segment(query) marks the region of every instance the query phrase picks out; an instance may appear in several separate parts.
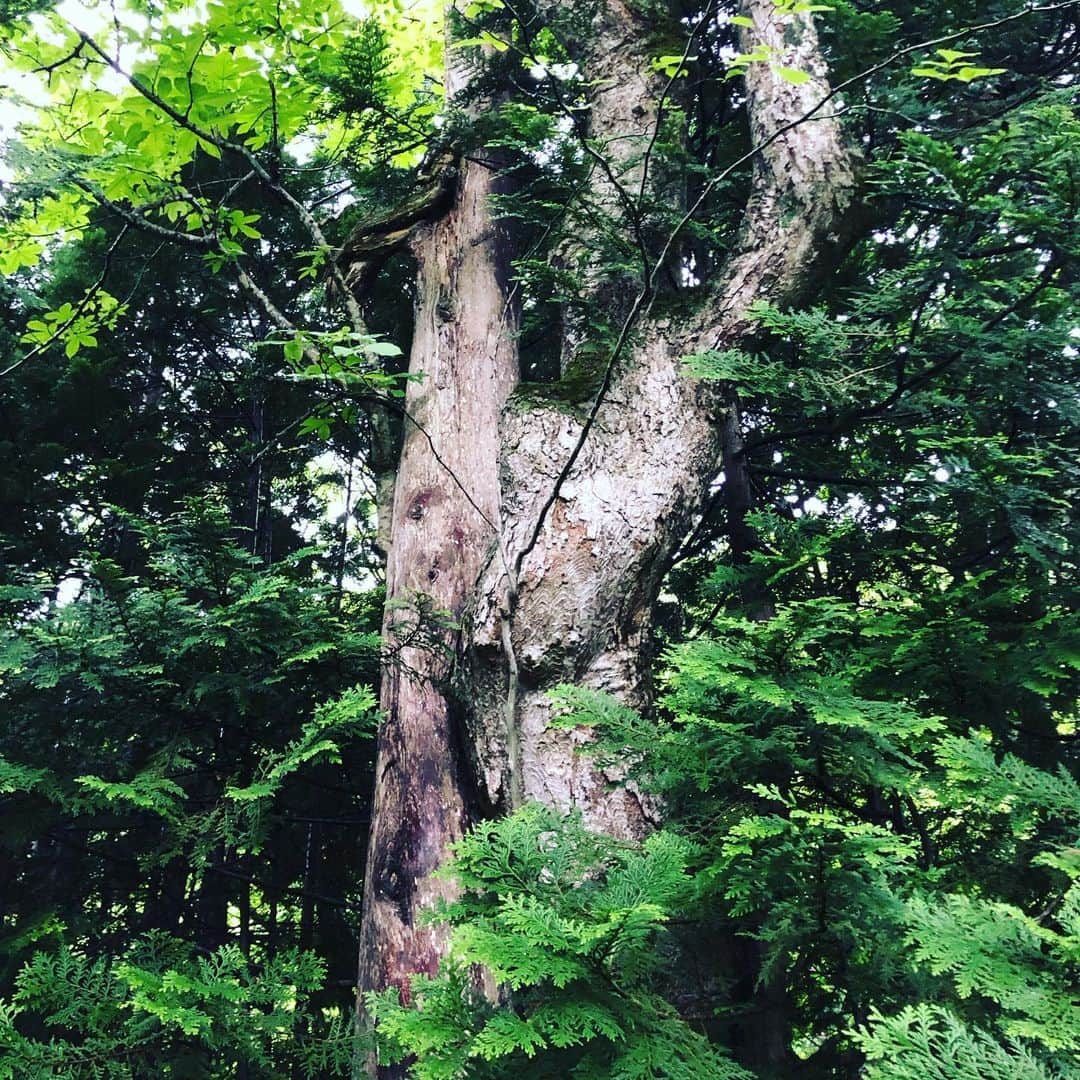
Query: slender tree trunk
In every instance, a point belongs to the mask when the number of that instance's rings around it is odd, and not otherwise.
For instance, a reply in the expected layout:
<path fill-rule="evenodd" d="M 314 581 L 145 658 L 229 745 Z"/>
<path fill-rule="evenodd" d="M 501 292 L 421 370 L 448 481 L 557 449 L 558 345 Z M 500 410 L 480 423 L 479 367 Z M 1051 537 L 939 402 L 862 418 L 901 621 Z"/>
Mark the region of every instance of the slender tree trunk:
<path fill-rule="evenodd" d="M 634 324 L 606 366 L 599 396 L 581 413 L 511 397 L 517 369 L 508 304 L 506 240 L 490 217 L 491 176 L 481 165 L 466 164 L 452 209 L 415 243 L 421 285 L 411 369 L 425 377 L 409 388 L 408 411 L 424 430 L 409 424 L 396 483 L 388 571 L 387 637 L 394 654 L 386 668 L 361 951 L 361 988 L 398 987 L 407 998 L 411 973 L 434 971 L 446 943 L 435 930 L 416 927 L 416 914 L 449 887 L 427 877 L 476 812 L 506 812 L 525 798 L 583 812 L 588 825 L 623 837 L 639 837 L 653 825 L 654 809 L 615 771 L 603 771 L 577 751 L 589 734 L 552 728 L 548 690 L 563 681 L 603 690 L 636 707 L 648 703 L 647 662 L 651 609 L 670 560 L 700 510 L 726 450 L 740 461 L 737 406 L 718 387 L 686 378 L 681 357 L 704 349 L 737 347 L 754 330 L 746 309 L 757 299 L 784 306 L 806 294 L 843 245 L 844 223 L 853 199 L 856 160 L 828 108 L 799 124 L 829 92 L 815 32 L 807 15 L 782 15 L 772 0 L 745 0 L 745 49 L 762 40 L 777 50 L 777 63 L 811 74 L 799 85 L 783 81 L 767 63 L 751 65 L 746 82 L 751 137 L 759 148 L 742 230 L 697 317 L 674 322 L 651 311 L 649 274 L 639 300 L 617 295 L 596 267 L 585 266 L 585 301 L 607 305 Z M 591 90 L 590 146 L 603 152 L 594 177 L 599 197 L 641 247 L 644 265 L 664 246 L 643 234 L 641 209 L 652 182 L 645 165 L 666 87 L 649 65 L 648 26 L 629 6 L 602 2 L 589 39 L 576 44 Z M 567 319 L 560 354 L 571 356 L 586 328 L 580 319 Z"/>
<path fill-rule="evenodd" d="M 494 177 L 486 166 L 465 163 L 453 208 L 414 241 L 420 282 L 410 369 L 420 378 L 408 387 L 405 439 L 396 481 L 387 571 L 386 658 L 381 695 L 384 720 L 380 731 L 361 943 L 360 988 L 398 987 L 407 999 L 411 974 L 434 971 L 442 952 L 439 932 L 417 926 L 417 915 L 447 889 L 428 878 L 476 810 L 462 718 L 461 688 L 453 685 L 459 626 L 483 563 L 492 557 L 500 519 L 498 418 L 517 377 L 513 316 L 506 299 L 509 251 L 501 230 L 492 224 L 488 204 Z"/>

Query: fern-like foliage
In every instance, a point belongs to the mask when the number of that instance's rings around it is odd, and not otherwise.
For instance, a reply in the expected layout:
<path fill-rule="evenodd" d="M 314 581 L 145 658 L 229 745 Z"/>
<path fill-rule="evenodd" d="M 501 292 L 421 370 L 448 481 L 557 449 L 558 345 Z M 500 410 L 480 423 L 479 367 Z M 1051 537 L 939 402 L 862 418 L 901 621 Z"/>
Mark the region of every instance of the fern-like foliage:
<path fill-rule="evenodd" d="M 348 984 L 352 966 L 314 930 L 319 917 L 358 907 L 348 862 L 332 867 L 323 852 L 336 841 L 322 826 L 340 816 L 345 836 L 353 831 L 352 770 L 365 759 L 376 716 L 373 682 L 379 638 L 310 578 L 311 552 L 267 566 L 237 546 L 230 521 L 207 501 L 161 523 L 125 518 L 144 567 L 135 575 L 102 558 L 89 570 L 78 599 L 63 606 L 41 599 L 35 615 L 0 626 L 0 798 L 0 857 L 7 880 L 0 937 L 0 1077 L 227 1076 L 344 1075 L 354 1052 Z M 349 941 L 349 925 L 338 917 L 338 932 Z"/>
<path fill-rule="evenodd" d="M 980 1029 L 967 1026 L 948 1010 L 938 1006 L 921 1004 L 905 1008 L 897 1015 L 887 1018 L 875 1012 L 871 1032 L 862 1034 L 861 1043 L 868 1060 L 865 1072 L 866 1080 L 1064 1080 L 1069 1074 L 1035 1058 L 1020 1044 L 996 1040 Z"/>
<path fill-rule="evenodd" d="M 155 1075 L 162 1060 L 171 1061 L 172 1075 L 231 1076 L 230 1062 L 240 1062 L 254 1075 L 275 1076 L 291 1064 L 303 1078 L 344 1074 L 358 1046 L 354 1021 L 338 1014 L 325 1020 L 309 1008 L 310 997 L 322 984 L 326 966 L 315 954 L 290 949 L 261 965 L 252 965 L 235 945 L 225 945 L 208 955 L 196 955 L 187 943 L 156 931 L 136 941 L 124 958 L 110 962 L 64 945 L 54 953 L 39 952 L 19 971 L 12 1000 L 0 1005 L 0 1079 L 5 1080 L 52 1077 L 76 1080 L 126 1080 Z"/>
<path fill-rule="evenodd" d="M 415 1055 L 412 1073 L 418 1080 L 509 1077 L 633 1080 L 744 1080 L 749 1076 L 686 1024 L 654 986 L 667 922 L 686 907 L 693 890 L 688 868 L 695 849 L 686 839 L 661 831 L 636 848 L 586 831 L 578 817 L 565 818 L 532 804 L 506 820 L 483 824 L 458 844 L 444 873 L 457 879 L 463 894 L 438 912 L 453 927 L 450 965 L 435 979 L 416 979 L 411 1007 L 402 1006 L 394 990 L 370 997 L 382 1056 L 392 1061 Z M 508 990 L 507 1003 L 495 1007 L 481 995 L 474 977 L 477 965 Z"/>
<path fill-rule="evenodd" d="M 693 877 L 698 939 L 714 952 L 714 982 L 738 977 L 722 958 L 743 935 L 757 942 L 755 995 L 772 995 L 799 1018 L 792 1030 L 791 1061 L 835 1060 L 836 1053 L 879 1061 L 874 1076 L 968 1076 L 985 1049 L 988 1075 L 1005 1075 L 1014 1059 L 1018 1075 L 1053 1076 L 1078 1049 L 1080 982 L 1076 931 L 1080 790 L 1068 769 L 1042 767 L 1002 748 L 1002 736 L 944 714 L 947 696 L 907 679 L 917 669 L 930 687 L 943 633 L 969 635 L 972 649 L 985 647 L 985 629 L 970 605 L 978 584 L 962 583 L 931 605 L 891 589 L 857 605 L 826 596 L 779 605 L 769 621 L 714 614 L 712 632 L 669 652 L 660 711 L 647 718 L 596 692 L 563 686 L 553 695 L 563 724 L 592 727 L 598 760 L 630 762 L 640 783 L 661 793 L 677 829 L 694 838 Z M 1003 669 L 1024 680 L 1036 662 L 1061 674 L 1073 621 L 1055 612 L 1003 652 Z M 939 1052 L 952 1039 L 964 1044 L 954 1073 L 911 1055 Z M 739 995 L 719 993 L 716 1015 L 741 1026 Z M 937 1013 L 904 1012 L 934 1002 Z"/>

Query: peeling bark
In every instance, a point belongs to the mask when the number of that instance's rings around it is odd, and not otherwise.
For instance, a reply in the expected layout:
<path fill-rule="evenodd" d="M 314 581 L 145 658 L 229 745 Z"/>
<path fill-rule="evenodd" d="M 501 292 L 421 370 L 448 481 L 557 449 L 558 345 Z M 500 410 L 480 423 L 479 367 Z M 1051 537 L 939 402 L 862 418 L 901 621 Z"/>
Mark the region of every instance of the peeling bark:
<path fill-rule="evenodd" d="M 843 242 L 844 219 L 853 202 L 857 161 L 834 119 L 826 117 L 793 127 L 776 139 L 773 134 L 809 112 L 829 92 L 813 26 L 806 16 L 781 16 L 770 0 L 753 0 L 745 6 L 755 21 L 754 33 L 778 49 L 784 65 L 810 72 L 811 79 L 797 86 L 784 81 L 765 64 L 753 66 L 747 77 L 751 133 L 758 144 L 768 144 L 755 162 L 755 184 L 736 252 L 697 321 L 676 328 L 664 319 L 643 320 L 635 347 L 622 358 L 578 459 L 546 518 L 537 543 L 522 560 L 512 631 L 521 685 L 517 706 L 524 796 L 562 808 L 579 807 L 590 825 L 621 836 L 638 836 L 649 827 L 651 812 L 630 788 L 600 773 L 576 752 L 587 734 L 551 729 L 545 691 L 562 680 L 609 692 L 634 707 L 648 700 L 642 644 L 648 637 L 650 609 L 676 547 L 702 506 L 726 444 L 733 461 L 742 453 L 737 408 L 712 386 L 692 382 L 682 372 L 681 357 L 704 349 L 734 347 L 753 329 L 746 310 L 755 300 L 787 305 L 806 293 Z M 504 539 L 511 559 L 527 548 L 533 525 L 583 428 L 580 418 L 551 409 L 507 410 L 502 433 Z M 604 96 L 612 82 L 638 94 L 642 80 L 617 79 L 618 51 L 604 53 Z M 636 111 L 606 102 L 603 109 L 616 125 Z M 734 476 L 729 498 L 747 498 Z M 495 594 L 495 582 L 489 579 L 480 591 Z"/>
<path fill-rule="evenodd" d="M 758 145 L 752 193 L 733 255 L 697 317 L 677 324 L 649 312 L 644 293 L 631 345 L 613 360 L 603 397 L 585 414 L 512 396 L 517 369 L 506 297 L 507 252 L 485 204 L 492 178 L 477 165 L 468 165 L 451 211 L 417 240 L 421 299 L 411 365 L 425 380 L 410 387 L 407 407 L 432 438 L 409 429 L 395 488 L 386 630 L 393 642 L 403 600 L 423 593 L 463 627 L 438 630 L 443 654 L 406 647 L 385 674 L 375 810 L 365 902 L 361 987 L 397 986 L 407 995 L 410 972 L 434 970 L 445 944 L 435 932 L 415 928 L 415 915 L 447 887 L 426 878 L 478 809 L 505 813 L 524 798 L 582 811 L 588 825 L 622 837 L 639 837 L 655 824 L 656 810 L 618 774 L 603 771 L 578 752 L 589 733 L 552 728 L 547 691 L 562 681 L 606 691 L 632 706 L 648 705 L 647 660 L 651 608 L 672 557 L 701 509 L 727 449 L 731 463 L 742 454 L 737 408 L 720 389 L 685 377 L 681 357 L 709 348 L 733 348 L 753 329 L 746 310 L 756 300 L 785 306 L 804 296 L 843 245 L 858 163 L 835 118 L 822 114 L 798 123 L 829 91 L 813 25 L 806 15 L 782 16 L 771 0 L 746 0 L 755 28 L 743 34 L 779 49 L 778 62 L 812 74 L 798 86 L 784 81 L 766 64 L 752 65 L 746 80 L 751 135 Z M 624 193 L 642 188 L 641 158 L 657 121 L 660 86 L 649 70 L 643 27 L 627 5 L 611 0 L 599 8 L 586 66 L 592 85 L 591 137 L 609 149 L 612 214 L 629 213 Z M 562 355 L 572 351 L 581 326 L 567 325 Z M 602 280 L 584 286 L 594 302 L 604 294 Z M 728 500 L 747 496 L 733 482 Z M 463 685 L 456 697 L 450 675 Z"/>
<path fill-rule="evenodd" d="M 489 221 L 487 202 L 494 181 L 486 167 L 465 166 L 452 210 L 417 236 L 414 245 L 419 275 L 418 308 L 409 370 L 421 378 L 408 386 L 406 432 L 394 491 L 384 630 L 387 654 L 380 695 L 384 717 L 379 736 L 376 783 L 364 901 L 359 984 L 362 990 L 397 986 L 407 999 L 413 973 L 433 973 L 443 952 L 440 933 L 417 925 L 417 916 L 448 888 L 428 877 L 466 827 L 473 810 L 459 706 L 451 681 L 459 621 L 499 521 L 498 417 L 516 378 L 513 317 L 504 300 L 508 251 L 504 236 Z"/>

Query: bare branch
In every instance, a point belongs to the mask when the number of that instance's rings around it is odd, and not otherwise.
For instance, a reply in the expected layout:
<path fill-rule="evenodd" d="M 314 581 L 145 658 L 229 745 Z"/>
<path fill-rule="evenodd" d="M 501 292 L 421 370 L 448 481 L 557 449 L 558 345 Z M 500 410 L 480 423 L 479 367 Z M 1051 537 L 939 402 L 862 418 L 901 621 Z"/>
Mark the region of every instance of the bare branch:
<path fill-rule="evenodd" d="M 127 207 L 109 198 L 96 186 L 80 178 L 73 178 L 70 182 L 81 190 L 88 194 L 98 203 L 118 216 L 129 226 L 166 240 L 207 251 L 215 247 L 216 242 L 213 237 L 171 229 L 149 220 L 145 215 L 144 211 L 158 208 L 160 202 L 137 208 Z"/>

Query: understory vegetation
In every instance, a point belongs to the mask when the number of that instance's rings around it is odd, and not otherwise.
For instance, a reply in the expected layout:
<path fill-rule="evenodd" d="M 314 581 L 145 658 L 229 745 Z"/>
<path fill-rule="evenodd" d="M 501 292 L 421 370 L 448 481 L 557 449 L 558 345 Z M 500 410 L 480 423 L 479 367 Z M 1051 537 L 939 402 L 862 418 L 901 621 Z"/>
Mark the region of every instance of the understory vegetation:
<path fill-rule="evenodd" d="M 657 828 L 639 843 L 598 835 L 578 815 L 532 803 L 478 820 L 439 873 L 460 891 L 423 916 L 450 929 L 450 953 L 438 972 L 366 997 L 373 1029 L 356 1021 L 356 963 L 372 798 L 380 666 L 400 662 L 383 637 L 385 535 L 378 530 L 379 482 L 399 450 L 415 289 L 399 230 L 440 210 L 450 158 L 483 157 L 506 183 L 495 212 L 513 227 L 522 380 L 508 409 L 545 405 L 581 417 L 603 385 L 624 309 L 588 309 L 573 239 L 601 221 L 600 272 L 630 297 L 640 248 L 679 236 L 650 303 L 676 323 L 702 302 L 739 229 L 752 168 L 740 73 L 770 57 L 738 54 L 735 5 L 645 2 L 672 97 L 649 150 L 663 178 L 629 227 L 596 195 L 604 150 L 576 118 L 589 85 L 573 47 L 592 17 L 577 0 L 556 19 L 502 0 L 463 3 L 452 24 L 459 49 L 477 54 L 474 99 L 504 87 L 490 108 L 442 98 L 440 5 L 390 2 L 359 17 L 327 1 L 16 5 L 0 1 L 0 80 L 10 101 L 0 186 L 0 859 L 0 1079 L 322 1078 L 358 1076 L 368 1054 L 406 1064 L 415 1080 L 1063 1080 L 1080 1076 L 1080 825 L 1077 574 L 1080 126 L 1075 107 L 1080 3 L 776 3 L 817 20 L 844 119 L 863 156 L 857 235 L 837 242 L 833 269 L 791 310 L 755 304 L 744 345 L 683 356 L 685 378 L 739 406 L 749 499 L 736 515 L 721 475 L 664 573 L 646 647 L 652 697 L 642 709 L 568 682 L 553 694 L 559 724 L 583 730 L 581 753 L 652 808 Z M 395 608 L 421 649 L 458 624 L 419 595 Z M 586 326 L 574 357 L 557 356 L 553 326 Z M 343 315 L 361 285 L 362 333 Z M 334 260 L 353 242 L 349 276 Z"/>

